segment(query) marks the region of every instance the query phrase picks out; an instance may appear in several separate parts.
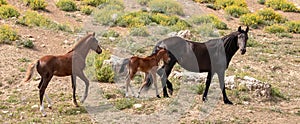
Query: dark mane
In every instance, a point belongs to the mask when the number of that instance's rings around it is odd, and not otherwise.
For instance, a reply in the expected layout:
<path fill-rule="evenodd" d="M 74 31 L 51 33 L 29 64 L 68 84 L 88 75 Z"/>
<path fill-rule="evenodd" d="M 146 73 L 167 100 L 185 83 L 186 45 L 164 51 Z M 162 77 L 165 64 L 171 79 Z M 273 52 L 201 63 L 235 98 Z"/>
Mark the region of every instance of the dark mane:
<path fill-rule="evenodd" d="M 77 47 L 78 49 L 78 45 L 79 46 L 90 37 L 94 35 L 93 34 L 89 34 L 83 38 L 79 41 L 78 42 L 71 50 L 66 53 L 68 53 L 73 52 Z"/>

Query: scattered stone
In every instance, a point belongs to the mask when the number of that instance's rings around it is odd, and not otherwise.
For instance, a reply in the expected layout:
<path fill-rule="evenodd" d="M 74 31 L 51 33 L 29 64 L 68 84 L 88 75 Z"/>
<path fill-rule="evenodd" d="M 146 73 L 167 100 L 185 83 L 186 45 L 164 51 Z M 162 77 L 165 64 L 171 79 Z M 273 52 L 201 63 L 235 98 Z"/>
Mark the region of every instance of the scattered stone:
<path fill-rule="evenodd" d="M 132 106 L 136 109 L 138 109 L 142 107 L 144 105 L 140 104 L 135 104 Z"/>
<path fill-rule="evenodd" d="M 71 41 L 65 40 L 62 42 L 66 45 L 72 45 L 74 43 Z"/>
<path fill-rule="evenodd" d="M 77 115 L 78 114 L 82 113 L 80 111 L 76 111 Z"/>
<path fill-rule="evenodd" d="M 33 41 L 33 42 L 37 40 L 34 38 L 28 38 L 28 40 Z"/>
<path fill-rule="evenodd" d="M 185 82 L 196 83 L 194 82 L 198 83 L 203 81 L 204 82 L 206 81 L 207 73 L 198 73 L 186 71 L 182 72 L 177 71 L 173 71 L 170 75 L 170 76 L 178 79 L 183 79 Z"/>
<path fill-rule="evenodd" d="M 46 47 L 46 45 L 44 44 L 42 44 L 41 47 Z"/>
<path fill-rule="evenodd" d="M 114 37 L 109 37 L 110 42 L 111 41 L 115 41 L 117 39 Z"/>
<path fill-rule="evenodd" d="M 2 113 L 5 114 L 9 112 L 9 111 L 2 110 Z"/>
<path fill-rule="evenodd" d="M 34 109 L 40 107 L 38 105 L 35 105 L 31 106 L 31 109 Z"/>

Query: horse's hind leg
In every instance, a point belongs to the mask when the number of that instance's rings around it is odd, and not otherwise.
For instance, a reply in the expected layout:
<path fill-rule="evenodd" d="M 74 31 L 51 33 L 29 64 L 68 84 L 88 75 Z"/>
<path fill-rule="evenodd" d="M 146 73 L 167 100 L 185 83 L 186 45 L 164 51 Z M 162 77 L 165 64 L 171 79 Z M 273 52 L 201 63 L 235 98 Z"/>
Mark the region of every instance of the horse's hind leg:
<path fill-rule="evenodd" d="M 147 78 L 149 75 L 148 71 L 147 73 L 146 71 L 144 77 L 145 75 L 144 80 L 144 82 L 139 89 L 138 93 L 136 97 L 138 98 L 142 90 L 147 84 L 146 79 L 147 81 Z"/>
<path fill-rule="evenodd" d="M 47 76 L 43 76 L 42 78 L 43 82 L 41 82 L 40 86 L 39 84 L 40 88 L 39 90 L 40 100 L 40 110 L 42 114 L 42 116 L 44 116 L 45 118 L 46 114 L 44 110 L 43 97 L 45 93 L 45 91 L 50 81 L 53 76 L 54 75 L 47 74 Z"/>
<path fill-rule="evenodd" d="M 164 97 L 169 97 L 168 94 L 166 87 L 166 85 L 169 90 L 169 92 L 172 96 L 173 90 L 173 88 L 171 83 L 168 79 L 168 77 L 170 74 L 172 70 L 172 69 L 176 63 L 176 60 L 172 59 L 174 60 L 170 60 L 169 63 L 164 65 L 165 73 L 167 75 L 163 76 L 165 75 L 160 76 L 164 78 L 160 79 L 162 80 L 162 84 L 164 84 L 163 87 L 163 93 Z M 166 83 L 164 82 L 165 80 L 166 82 Z M 165 78 L 167 79 L 162 79 Z"/>
<path fill-rule="evenodd" d="M 77 75 L 80 79 L 84 81 L 86 86 L 85 89 L 84 95 L 82 97 L 80 101 L 82 103 L 84 103 L 85 99 L 87 98 L 89 85 L 89 81 L 86 77 L 82 71 L 81 73 Z"/>
<path fill-rule="evenodd" d="M 75 75 L 71 75 L 72 86 L 73 92 L 73 102 L 76 107 L 80 107 L 79 106 L 76 99 L 76 76 Z"/>

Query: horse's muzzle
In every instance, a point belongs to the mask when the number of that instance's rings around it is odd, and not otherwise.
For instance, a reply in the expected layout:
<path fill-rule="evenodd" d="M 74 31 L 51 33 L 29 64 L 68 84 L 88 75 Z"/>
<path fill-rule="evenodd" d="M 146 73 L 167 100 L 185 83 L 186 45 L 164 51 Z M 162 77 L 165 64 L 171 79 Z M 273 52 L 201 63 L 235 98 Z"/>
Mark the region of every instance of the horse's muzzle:
<path fill-rule="evenodd" d="M 241 53 L 243 56 L 246 52 L 246 49 L 244 48 L 245 49 L 241 49 Z"/>
<path fill-rule="evenodd" d="M 102 49 L 101 48 L 97 48 L 96 52 L 98 53 L 96 54 L 101 54 L 102 53 Z"/>

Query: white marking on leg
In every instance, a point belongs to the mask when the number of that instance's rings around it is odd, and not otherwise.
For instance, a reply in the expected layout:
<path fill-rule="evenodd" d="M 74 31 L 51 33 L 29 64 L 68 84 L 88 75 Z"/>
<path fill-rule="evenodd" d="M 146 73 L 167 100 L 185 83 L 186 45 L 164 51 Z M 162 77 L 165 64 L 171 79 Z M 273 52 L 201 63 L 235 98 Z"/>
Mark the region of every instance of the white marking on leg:
<path fill-rule="evenodd" d="M 46 93 L 44 94 L 46 99 L 48 103 L 48 108 L 50 108 L 51 110 L 52 105 L 52 101 L 51 100 Z"/>
<path fill-rule="evenodd" d="M 42 105 L 40 107 L 40 112 L 41 112 L 43 117 L 46 117 L 46 112 L 44 110 L 44 103 L 42 101 Z"/>

